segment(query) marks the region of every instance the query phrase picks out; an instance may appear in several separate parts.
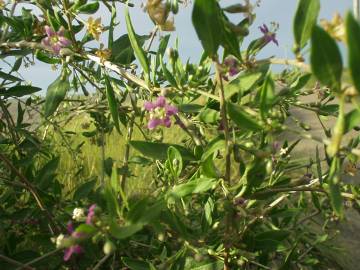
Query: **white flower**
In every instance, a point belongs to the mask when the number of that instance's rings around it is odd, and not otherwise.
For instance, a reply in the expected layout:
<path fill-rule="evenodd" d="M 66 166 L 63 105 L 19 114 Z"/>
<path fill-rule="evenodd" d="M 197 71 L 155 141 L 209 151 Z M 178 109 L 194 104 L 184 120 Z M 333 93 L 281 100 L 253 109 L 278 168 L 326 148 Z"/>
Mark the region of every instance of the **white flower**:
<path fill-rule="evenodd" d="M 288 151 L 288 148 L 281 148 L 279 153 L 281 154 L 279 155 L 286 155 Z"/>
<path fill-rule="evenodd" d="M 55 244 L 56 244 L 56 248 L 60 248 L 62 245 L 63 239 L 65 238 L 64 234 L 60 234 L 56 239 Z"/>
<path fill-rule="evenodd" d="M 73 213 L 72 218 L 76 221 L 81 221 L 85 216 L 85 210 L 82 208 L 75 208 L 73 211 Z"/>

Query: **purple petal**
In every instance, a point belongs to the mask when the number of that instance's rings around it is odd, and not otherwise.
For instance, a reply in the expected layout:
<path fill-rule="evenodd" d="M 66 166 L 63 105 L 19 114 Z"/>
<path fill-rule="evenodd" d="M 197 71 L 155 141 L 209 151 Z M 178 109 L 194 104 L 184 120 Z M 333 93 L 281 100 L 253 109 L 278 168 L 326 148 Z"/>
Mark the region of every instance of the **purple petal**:
<path fill-rule="evenodd" d="M 279 46 L 278 39 L 277 41 L 276 37 L 274 33 L 271 37 L 271 40 L 278 46 Z"/>
<path fill-rule="evenodd" d="M 154 119 L 150 119 L 147 126 L 149 126 L 147 127 L 151 130 L 157 127 L 157 126 L 162 124 L 162 120 L 155 118 Z"/>
<path fill-rule="evenodd" d="M 236 67 L 231 67 L 229 70 L 229 74 L 230 76 L 234 76 L 238 74 L 239 73 L 239 69 Z"/>
<path fill-rule="evenodd" d="M 156 101 L 154 105 L 156 106 L 154 107 L 164 107 L 166 104 L 166 100 L 164 96 L 159 96 Z"/>
<path fill-rule="evenodd" d="M 46 38 L 42 39 L 42 44 L 45 46 L 50 47 L 51 46 L 50 39 L 49 37 L 44 37 Z"/>
<path fill-rule="evenodd" d="M 60 50 L 61 50 L 61 46 L 57 43 L 52 45 L 52 49 L 55 54 L 59 54 Z"/>
<path fill-rule="evenodd" d="M 68 261 L 71 257 L 74 251 L 72 247 L 65 249 L 64 255 L 63 259 L 65 260 L 63 261 Z"/>
<path fill-rule="evenodd" d="M 145 110 L 150 111 L 152 111 L 155 107 L 153 103 L 148 101 L 147 100 L 144 104 L 144 106 Z"/>
<path fill-rule="evenodd" d="M 71 256 L 75 253 L 75 254 L 79 254 L 83 253 L 83 248 L 79 245 L 75 245 L 70 247 L 66 249 L 65 250 L 64 257 L 64 261 L 66 261 L 70 260 Z"/>
<path fill-rule="evenodd" d="M 67 228 L 68 234 L 72 234 L 74 231 L 73 223 L 71 221 L 67 223 Z"/>
<path fill-rule="evenodd" d="M 95 215 L 95 212 L 96 204 L 92 204 L 94 205 L 91 205 L 88 211 L 88 214 L 86 220 L 86 224 L 92 224 L 92 220 Z"/>
<path fill-rule="evenodd" d="M 178 109 L 174 106 L 169 105 L 165 105 L 166 114 L 167 116 L 171 116 L 176 114 L 178 113 Z"/>
<path fill-rule="evenodd" d="M 170 117 L 165 117 L 165 119 L 163 119 L 163 123 L 162 124 L 166 127 L 168 128 L 171 127 L 171 121 Z"/>
<path fill-rule="evenodd" d="M 45 31 L 48 37 L 51 37 L 55 35 L 56 34 L 52 29 L 52 28 L 46 25 L 44 28 L 45 28 Z"/>
<path fill-rule="evenodd" d="M 71 43 L 71 41 L 64 37 L 59 37 L 59 44 L 60 42 L 61 46 L 66 47 L 70 45 Z"/>
<path fill-rule="evenodd" d="M 80 245 L 77 245 L 73 246 L 74 251 L 73 252 L 77 254 L 79 254 L 83 253 L 84 250 L 83 249 Z"/>
<path fill-rule="evenodd" d="M 259 27 L 260 31 L 264 34 L 268 33 L 269 31 L 269 30 L 266 24 L 263 24 L 263 25 Z"/>

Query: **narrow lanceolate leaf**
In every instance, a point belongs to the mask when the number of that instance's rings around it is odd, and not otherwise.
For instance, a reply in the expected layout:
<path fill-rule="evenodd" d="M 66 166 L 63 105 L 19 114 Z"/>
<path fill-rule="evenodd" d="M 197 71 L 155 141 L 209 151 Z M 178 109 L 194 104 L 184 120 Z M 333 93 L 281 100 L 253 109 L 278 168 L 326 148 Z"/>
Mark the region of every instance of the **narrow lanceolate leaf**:
<path fill-rule="evenodd" d="M 232 103 L 228 103 L 228 113 L 232 121 L 241 128 L 244 129 L 252 131 L 257 131 L 262 129 L 262 127 L 254 118 L 254 117 L 245 112 L 241 107 Z"/>
<path fill-rule="evenodd" d="M 294 20 L 293 28 L 296 46 L 300 49 L 304 47 L 311 36 L 312 30 L 316 23 L 317 19 L 320 9 L 320 0 L 300 0 Z"/>
<path fill-rule="evenodd" d="M 265 119 L 268 113 L 268 111 L 272 105 L 274 100 L 275 94 L 275 85 L 271 75 L 268 75 L 266 78 L 260 93 L 260 105 L 261 115 L 263 119 Z"/>
<path fill-rule="evenodd" d="M 340 171 L 340 162 L 339 158 L 335 157 L 332 161 L 329 174 L 327 181 L 329 185 L 329 195 L 332 207 L 335 213 L 341 218 L 343 217 L 343 203 L 341 193 L 341 189 L 339 181 L 340 181 L 339 175 Z"/>
<path fill-rule="evenodd" d="M 194 7 L 192 15 L 192 21 L 195 28 L 197 34 L 201 42 L 206 54 L 211 57 L 215 55 L 221 43 L 223 23 L 222 24 L 220 8 L 218 2 L 215 0 L 195 0 Z"/>
<path fill-rule="evenodd" d="M 31 86 L 23 85 L 17 85 L 15 86 L 14 86 L 5 91 L 1 91 L 0 89 L 0 96 L 9 97 L 20 97 L 32 94 L 41 90 L 41 88 Z"/>
<path fill-rule="evenodd" d="M 48 87 L 46 97 L 45 99 L 44 112 L 45 117 L 48 117 L 52 115 L 56 110 L 60 104 L 64 99 L 68 90 L 70 89 L 70 85 L 68 75 L 63 73 Z"/>
<path fill-rule="evenodd" d="M 349 50 L 349 64 L 350 72 L 354 85 L 359 92 L 360 92 L 360 26 L 359 24 L 352 14 L 353 13 L 349 13 L 347 16 L 346 21 L 346 30 L 347 42 Z"/>
<path fill-rule="evenodd" d="M 125 10 L 125 15 L 126 23 L 128 34 L 131 44 L 131 45 L 134 50 L 135 55 L 137 58 L 145 73 L 147 80 L 149 80 L 150 72 L 148 60 L 145 52 L 139 44 L 131 21 L 128 9 L 127 7 Z"/>
<path fill-rule="evenodd" d="M 105 76 L 106 89 L 106 93 L 109 106 L 109 109 L 114 122 L 115 127 L 119 133 L 120 135 L 121 133 L 119 123 L 119 114 L 117 106 L 117 102 L 115 96 L 113 88 L 109 79 L 108 76 Z"/>
<path fill-rule="evenodd" d="M 340 91 L 341 87 L 341 78 L 343 67 L 340 51 L 334 39 L 332 39 L 330 35 L 321 28 L 316 25 L 313 29 L 313 33 L 311 39 L 312 43 L 311 52 L 311 67 L 314 74 L 321 83 L 329 87 L 335 91 Z"/>
<path fill-rule="evenodd" d="M 345 115 L 345 125 L 344 134 L 345 134 L 350 131 L 354 128 L 358 126 L 360 123 L 360 110 L 358 109 L 354 109 Z"/>

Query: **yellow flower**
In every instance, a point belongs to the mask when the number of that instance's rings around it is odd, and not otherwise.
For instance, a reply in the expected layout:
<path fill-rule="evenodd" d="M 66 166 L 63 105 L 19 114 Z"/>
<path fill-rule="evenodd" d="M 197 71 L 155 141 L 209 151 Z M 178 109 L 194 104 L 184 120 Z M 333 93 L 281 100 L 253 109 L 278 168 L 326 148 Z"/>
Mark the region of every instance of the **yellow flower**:
<path fill-rule="evenodd" d="M 3 10 L 5 6 L 5 2 L 2 0 L 0 0 L 0 10 Z"/>
<path fill-rule="evenodd" d="M 160 0 L 148 0 L 145 9 L 154 23 L 159 26 L 161 30 L 166 31 L 174 31 L 175 29 L 173 17 L 172 19 L 168 19 L 169 13 L 169 9 L 167 5 Z"/>
<path fill-rule="evenodd" d="M 101 23 L 101 18 L 96 18 L 98 19 L 94 20 L 93 17 L 89 17 L 87 23 L 87 29 L 88 33 L 92 35 L 96 40 L 99 40 L 100 36 L 103 31 L 103 27 Z"/>
<path fill-rule="evenodd" d="M 100 47 L 100 49 L 95 52 L 95 55 L 99 57 L 100 58 L 100 62 L 103 63 L 108 60 L 111 56 L 111 50 L 109 49 L 103 49 L 104 45 L 105 44 L 101 44 Z"/>
<path fill-rule="evenodd" d="M 329 33 L 334 39 L 345 42 L 345 28 L 343 19 L 340 15 L 339 13 L 335 13 L 335 14 L 330 22 L 324 19 L 321 20 L 320 23 L 323 27 L 325 31 Z"/>

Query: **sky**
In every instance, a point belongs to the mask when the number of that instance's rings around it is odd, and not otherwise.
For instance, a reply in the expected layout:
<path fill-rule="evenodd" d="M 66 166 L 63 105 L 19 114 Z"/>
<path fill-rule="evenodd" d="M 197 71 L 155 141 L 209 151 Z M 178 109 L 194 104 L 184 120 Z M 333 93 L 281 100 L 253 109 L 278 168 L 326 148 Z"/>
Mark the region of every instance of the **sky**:
<path fill-rule="evenodd" d="M 278 48 L 275 44 L 270 44 L 264 49 L 259 57 L 267 57 L 274 56 L 284 58 L 293 58 L 292 49 L 293 43 L 292 22 L 297 6 L 297 0 L 262 0 L 260 6 L 255 11 L 257 15 L 256 19 L 250 30 L 250 34 L 247 38 L 248 42 L 253 39 L 261 36 L 261 32 L 257 28 L 264 23 L 276 22 L 280 25 L 276 36 L 279 42 Z M 176 32 L 172 33 L 172 41 L 170 45 L 174 46 L 175 37 L 179 38 L 179 54 L 183 60 L 189 59 L 193 62 L 197 62 L 201 55 L 202 49 L 191 22 L 192 3 L 186 7 L 181 8 L 175 19 Z M 49 65 L 38 62 L 36 64 L 27 68 L 23 68 L 20 72 L 27 81 L 31 81 L 34 86 L 42 87 L 44 91 L 50 83 L 56 79 L 60 71 L 54 71 L 50 69 Z M 130 13 L 136 33 L 142 35 L 150 34 L 154 26 L 152 22 L 140 7 L 142 0 L 133 0 L 135 7 L 130 9 Z M 330 20 L 336 11 L 343 15 L 352 8 L 352 0 L 321 0 L 321 9 L 319 19 L 326 19 Z M 124 5 L 117 3 L 117 11 L 120 22 L 115 32 L 116 38 L 125 33 L 126 29 L 124 18 Z M 104 25 L 108 25 L 110 18 L 109 12 L 103 6 L 93 17 L 101 17 Z M 241 3 L 241 0 L 222 0 L 220 5 L 225 6 L 236 3 Z M 244 15 L 239 14 L 231 17 L 235 22 L 241 21 Z M 103 38 L 107 39 L 105 34 Z"/>

